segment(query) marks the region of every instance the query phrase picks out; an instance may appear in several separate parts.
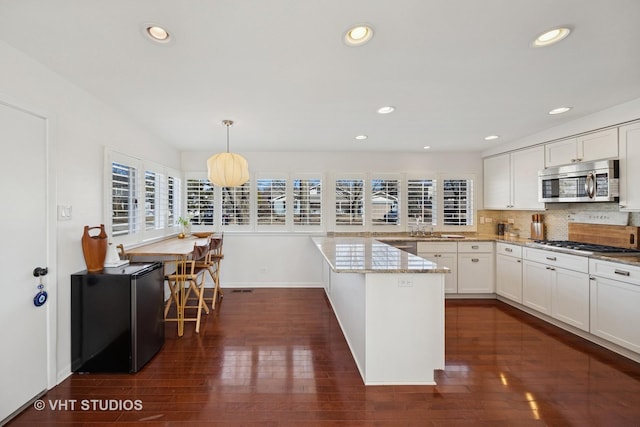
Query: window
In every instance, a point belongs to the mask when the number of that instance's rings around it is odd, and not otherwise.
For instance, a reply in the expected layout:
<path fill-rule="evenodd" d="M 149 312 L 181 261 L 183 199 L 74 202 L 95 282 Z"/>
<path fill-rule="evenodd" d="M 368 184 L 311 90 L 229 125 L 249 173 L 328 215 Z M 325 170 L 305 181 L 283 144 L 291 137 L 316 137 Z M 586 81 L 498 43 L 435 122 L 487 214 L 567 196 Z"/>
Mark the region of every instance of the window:
<path fill-rule="evenodd" d="M 395 179 L 388 180 L 386 179 L 371 179 L 371 196 L 370 200 L 371 208 L 371 222 L 373 226 L 388 225 L 390 224 L 399 225 L 401 221 L 399 219 L 399 180 Z"/>
<path fill-rule="evenodd" d="M 114 161 L 111 165 L 111 232 L 113 236 L 119 236 L 133 234 L 138 231 L 137 220 L 137 190 L 136 186 L 137 170 L 134 166 L 130 166 Z"/>
<path fill-rule="evenodd" d="M 168 223 L 169 227 L 175 225 L 179 216 L 181 216 L 181 202 L 180 204 L 181 196 L 181 180 L 174 176 L 169 176 L 168 179 Z"/>
<path fill-rule="evenodd" d="M 285 225 L 286 221 L 287 207 L 286 193 L 287 181 L 284 179 L 257 179 L 256 184 L 256 198 L 257 220 L 257 225 Z"/>
<path fill-rule="evenodd" d="M 473 225 L 474 212 L 473 205 L 473 181 L 470 179 L 443 179 L 443 226 L 469 226 Z"/>
<path fill-rule="evenodd" d="M 294 202 L 293 209 L 293 222 L 294 226 L 320 226 L 322 223 L 322 191 L 320 179 L 293 179 L 293 198 Z"/>
<path fill-rule="evenodd" d="M 113 151 L 107 150 L 105 154 L 105 174 L 104 185 L 105 191 L 104 216 L 111 219 L 107 224 L 107 234 L 117 238 L 117 243 L 136 243 L 170 234 L 182 208 L 181 201 L 182 197 L 181 180 L 177 171 L 149 162 L 144 162 L 138 159 Z"/>
<path fill-rule="evenodd" d="M 435 190 L 437 181 L 430 179 L 409 179 L 407 183 L 407 204 L 408 224 L 415 224 L 422 223 L 432 225 L 436 225 L 437 221 L 437 216 L 434 210 Z"/>
<path fill-rule="evenodd" d="M 165 190 L 165 182 L 164 175 L 153 171 L 145 171 L 145 228 L 147 231 L 161 229 L 166 227 L 167 215 L 167 205 L 166 201 L 167 193 Z"/>
<path fill-rule="evenodd" d="M 250 183 L 248 182 L 238 187 L 226 187 L 222 188 L 222 225 L 247 226 L 250 224 Z"/>
<path fill-rule="evenodd" d="M 210 183 L 208 179 L 187 179 L 186 187 L 187 195 L 187 214 L 191 219 L 191 223 L 195 225 L 214 225 L 214 186 Z"/>
<path fill-rule="evenodd" d="M 357 225 L 363 225 L 364 205 L 364 179 L 336 179 L 335 196 L 335 216 L 336 226 Z"/>

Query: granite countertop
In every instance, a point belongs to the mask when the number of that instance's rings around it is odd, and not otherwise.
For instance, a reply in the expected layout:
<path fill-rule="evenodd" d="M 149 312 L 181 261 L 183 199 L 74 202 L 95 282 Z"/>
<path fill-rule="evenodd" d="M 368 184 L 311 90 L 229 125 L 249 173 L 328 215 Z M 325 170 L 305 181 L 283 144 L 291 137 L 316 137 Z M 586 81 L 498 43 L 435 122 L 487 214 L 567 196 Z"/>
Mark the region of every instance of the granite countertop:
<path fill-rule="evenodd" d="M 450 273 L 449 268 L 439 266 L 435 263 L 401 250 L 370 237 L 357 237 L 313 237 L 313 241 L 333 270 L 338 273 Z"/>

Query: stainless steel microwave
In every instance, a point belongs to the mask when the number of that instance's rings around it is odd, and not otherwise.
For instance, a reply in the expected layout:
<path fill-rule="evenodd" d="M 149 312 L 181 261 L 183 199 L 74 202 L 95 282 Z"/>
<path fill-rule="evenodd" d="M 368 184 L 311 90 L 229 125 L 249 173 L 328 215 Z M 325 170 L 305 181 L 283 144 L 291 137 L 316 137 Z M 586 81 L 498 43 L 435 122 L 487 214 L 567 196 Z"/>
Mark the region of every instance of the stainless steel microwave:
<path fill-rule="evenodd" d="M 619 195 L 618 185 L 619 177 L 619 160 L 603 160 L 602 161 L 584 162 L 540 170 L 538 174 L 539 183 L 538 190 L 538 198 L 540 202 L 611 202 L 618 201 Z"/>

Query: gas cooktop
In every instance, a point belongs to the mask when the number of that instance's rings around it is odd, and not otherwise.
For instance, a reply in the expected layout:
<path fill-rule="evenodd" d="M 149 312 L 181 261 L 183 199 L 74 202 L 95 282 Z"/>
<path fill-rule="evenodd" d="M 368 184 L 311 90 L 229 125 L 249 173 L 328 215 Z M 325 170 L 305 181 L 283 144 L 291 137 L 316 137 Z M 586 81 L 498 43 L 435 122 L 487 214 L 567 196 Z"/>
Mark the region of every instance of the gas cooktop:
<path fill-rule="evenodd" d="M 640 250 L 637 249 L 623 248 L 612 246 L 603 245 L 564 240 L 535 240 L 533 241 L 541 247 L 548 248 L 561 249 L 570 252 L 577 252 L 583 254 L 628 254 L 626 255 L 640 254 Z"/>

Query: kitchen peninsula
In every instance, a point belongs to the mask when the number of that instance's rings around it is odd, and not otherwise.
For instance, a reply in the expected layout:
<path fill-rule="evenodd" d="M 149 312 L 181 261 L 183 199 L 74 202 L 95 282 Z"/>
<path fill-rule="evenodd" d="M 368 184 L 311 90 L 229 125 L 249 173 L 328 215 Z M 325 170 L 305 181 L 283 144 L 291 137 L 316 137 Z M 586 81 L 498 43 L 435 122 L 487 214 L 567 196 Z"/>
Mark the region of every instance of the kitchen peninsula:
<path fill-rule="evenodd" d="M 323 257 L 323 278 L 326 292 L 362 377 L 365 385 L 434 385 L 434 369 L 444 369 L 444 275 L 449 273 L 449 269 L 371 238 L 359 237 L 317 237 L 312 239 Z"/>

